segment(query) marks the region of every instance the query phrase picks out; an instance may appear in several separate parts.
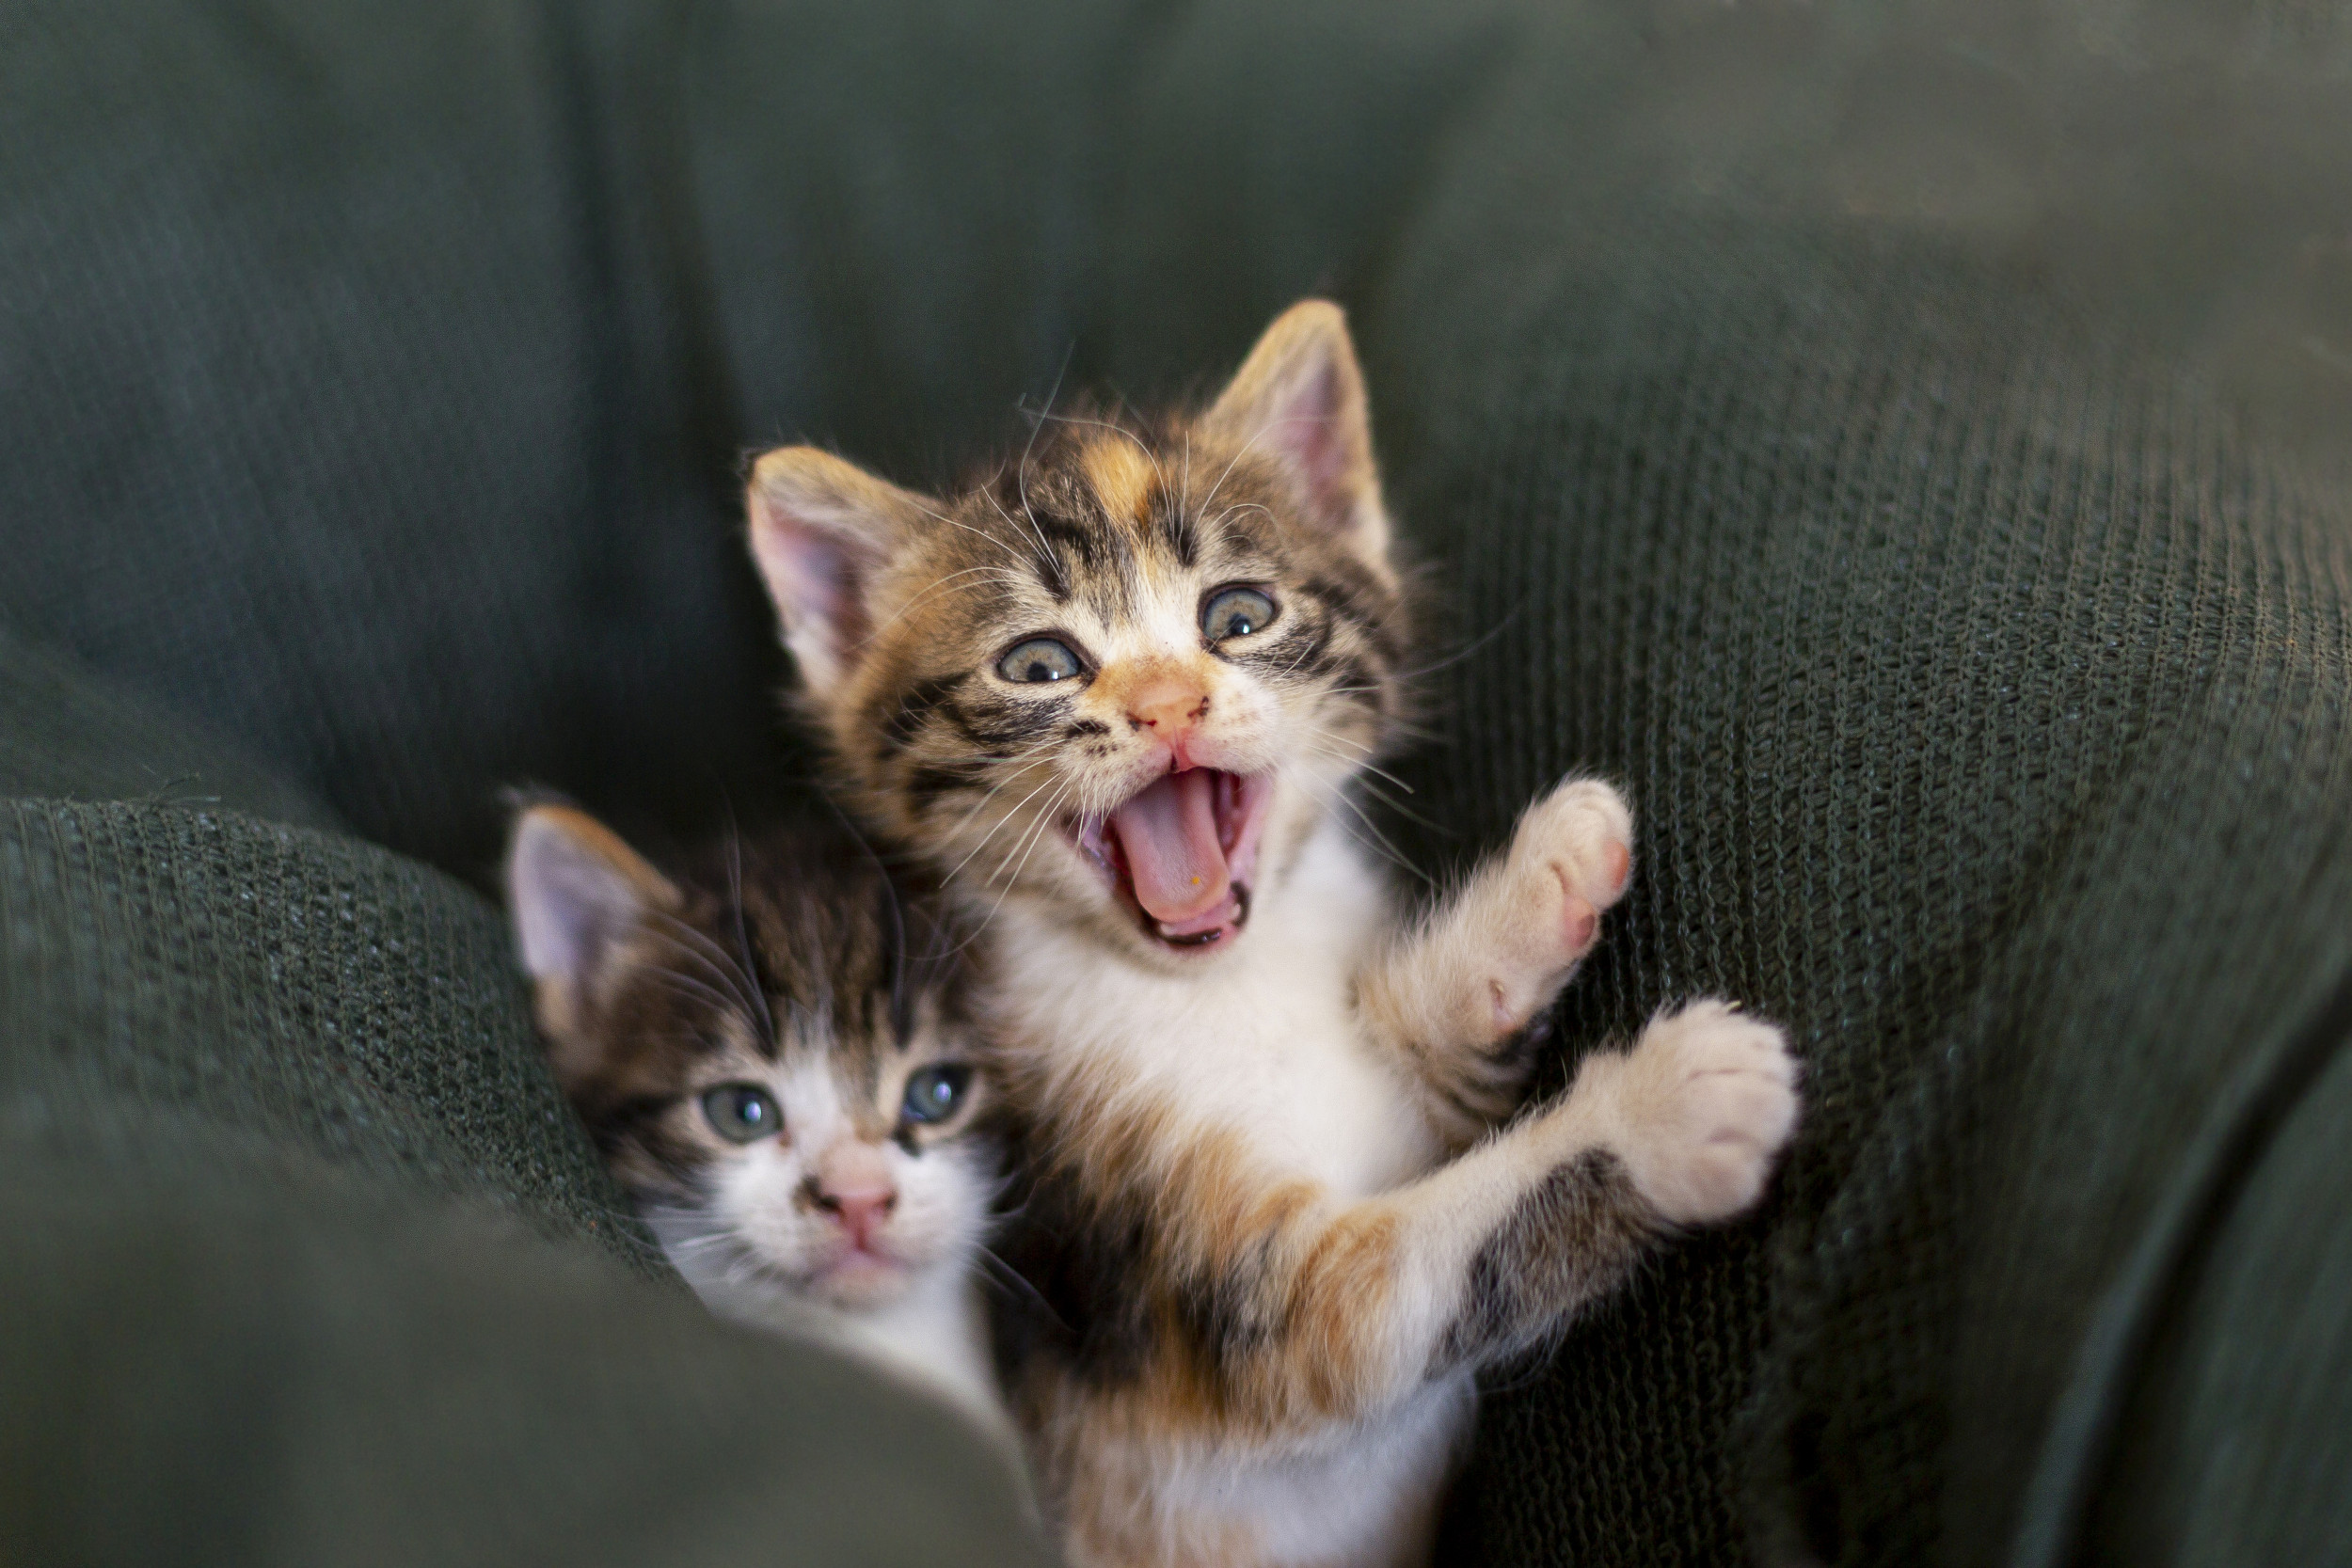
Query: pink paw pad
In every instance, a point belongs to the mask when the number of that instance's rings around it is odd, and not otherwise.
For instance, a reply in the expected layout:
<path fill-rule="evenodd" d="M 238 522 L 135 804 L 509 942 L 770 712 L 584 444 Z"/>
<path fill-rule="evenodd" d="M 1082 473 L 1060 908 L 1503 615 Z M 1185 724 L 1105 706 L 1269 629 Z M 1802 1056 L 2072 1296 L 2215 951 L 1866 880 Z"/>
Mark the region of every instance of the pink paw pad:
<path fill-rule="evenodd" d="M 1603 872 L 1607 886 L 1607 895 L 1613 898 L 1624 891 L 1630 872 L 1630 857 L 1629 848 L 1624 844 L 1613 842 L 1606 847 L 1603 856 Z"/>
<path fill-rule="evenodd" d="M 1593 905 L 1581 898 L 1572 895 L 1565 898 L 1563 920 L 1566 945 L 1572 952 L 1581 953 L 1590 945 L 1597 932 L 1598 915 Z"/>

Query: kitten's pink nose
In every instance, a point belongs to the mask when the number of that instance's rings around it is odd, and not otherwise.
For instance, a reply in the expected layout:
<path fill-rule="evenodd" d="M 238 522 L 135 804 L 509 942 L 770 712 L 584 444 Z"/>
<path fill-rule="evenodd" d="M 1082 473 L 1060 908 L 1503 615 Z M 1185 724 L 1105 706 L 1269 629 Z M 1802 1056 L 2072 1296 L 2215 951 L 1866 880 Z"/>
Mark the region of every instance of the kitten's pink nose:
<path fill-rule="evenodd" d="M 843 1228 L 853 1246 L 870 1250 L 870 1240 L 894 1212 L 898 1196 L 883 1152 L 872 1144 L 845 1139 L 824 1153 L 808 1182 L 808 1196 L 815 1208 L 832 1216 Z"/>
<path fill-rule="evenodd" d="M 1177 748 L 1208 708 L 1208 697 L 1194 682 L 1178 676 L 1163 675 L 1152 679 L 1131 694 L 1127 707 L 1131 725 L 1151 727 L 1156 738 Z"/>

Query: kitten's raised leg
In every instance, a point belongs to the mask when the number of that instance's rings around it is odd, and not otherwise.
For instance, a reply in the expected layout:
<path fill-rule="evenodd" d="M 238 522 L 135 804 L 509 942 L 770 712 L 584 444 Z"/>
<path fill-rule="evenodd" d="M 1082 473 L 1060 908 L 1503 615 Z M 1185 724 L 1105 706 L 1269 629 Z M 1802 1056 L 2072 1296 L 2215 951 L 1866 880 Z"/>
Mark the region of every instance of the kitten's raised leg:
<path fill-rule="evenodd" d="M 1597 938 L 1600 914 L 1622 896 L 1631 878 L 1631 813 L 1614 788 L 1595 780 L 1564 784 L 1523 815 L 1507 852 L 1484 863 L 1464 887 L 1390 944 L 1359 977 L 1358 1013 L 1371 1035 L 1411 1065 L 1444 1129 L 1464 1143 L 1516 1108 L 1533 1058 L 1523 1031 L 1554 998 Z"/>
<path fill-rule="evenodd" d="M 1796 1067 L 1779 1028 L 1708 1000 L 1653 1021 L 1631 1051 L 1588 1056 L 1568 1093 L 1421 1180 L 1381 1196 L 1340 1205 L 1311 1189 L 1255 1193 L 1229 1181 L 1180 1196 L 1196 1206 L 1197 1276 L 1226 1282 L 1211 1314 L 1216 1336 L 1201 1349 L 1218 1367 L 1216 1409 L 1273 1426 L 1363 1418 L 1451 1370 L 1507 1358 L 1557 1331 L 1581 1306 L 1618 1284 L 1659 1232 L 1727 1220 L 1755 1204 L 1797 1120 Z"/>

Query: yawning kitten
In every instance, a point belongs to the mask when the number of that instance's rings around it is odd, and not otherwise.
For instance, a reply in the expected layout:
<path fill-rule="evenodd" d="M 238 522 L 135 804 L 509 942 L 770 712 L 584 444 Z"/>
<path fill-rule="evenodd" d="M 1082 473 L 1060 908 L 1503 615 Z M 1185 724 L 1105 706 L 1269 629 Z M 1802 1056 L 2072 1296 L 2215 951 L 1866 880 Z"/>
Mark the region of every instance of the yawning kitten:
<path fill-rule="evenodd" d="M 1025 1161 L 1025 1267 L 1054 1319 L 1018 1353 L 1012 1395 L 1073 1559 L 1082 1563 L 1374 1564 L 1423 1559 L 1441 1487 L 1473 1414 L 1475 1371 L 1543 1342 L 1673 1228 L 1724 1220 L 1753 1205 L 1795 1119 L 1794 1067 L 1778 1029 L 1709 1001 L 1658 1019 L 1629 1051 L 1588 1056 L 1568 1094 L 1517 1120 L 1532 1023 L 1553 1000 L 1630 877 L 1631 816 L 1606 784 L 1567 783 L 1527 812 L 1508 850 L 1422 921 L 1408 922 L 1350 829 L 1348 789 L 1394 729 L 1406 631 L 1356 357 L 1337 309 L 1309 301 L 1277 321 L 1218 401 L 1197 420 L 1044 419 L 1022 457 L 958 498 L 920 498 L 804 447 L 763 456 L 749 487 L 754 546 L 849 800 L 987 909 L 993 1005 L 1014 1041 L 1015 1090 L 1041 1130 Z"/>
<path fill-rule="evenodd" d="M 713 1309 L 741 1322 L 821 1338 L 946 1395 L 991 1425 L 1002 1420 L 972 1275 L 995 1182 L 994 1151 L 981 1126 L 990 1086 L 968 1023 L 970 979 L 960 956 L 971 936 L 931 897 L 895 886 L 859 845 L 813 834 L 771 835 L 730 847 L 695 875 L 668 879 L 582 812 L 541 804 L 518 818 L 507 868 L 517 937 L 555 1073 L 604 1155 L 679 1270 Z"/>

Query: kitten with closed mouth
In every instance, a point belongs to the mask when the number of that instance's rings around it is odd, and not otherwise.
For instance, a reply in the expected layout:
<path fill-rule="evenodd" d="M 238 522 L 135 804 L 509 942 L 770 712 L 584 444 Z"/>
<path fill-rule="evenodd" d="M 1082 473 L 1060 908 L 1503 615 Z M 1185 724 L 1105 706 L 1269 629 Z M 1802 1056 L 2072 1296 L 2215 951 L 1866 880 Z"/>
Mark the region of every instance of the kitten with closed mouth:
<path fill-rule="evenodd" d="M 929 889 L 889 874 L 847 835 L 802 831 L 731 842 L 674 875 L 657 869 L 595 819 L 566 805 L 539 804 L 517 817 L 506 867 L 517 942 L 553 1070 L 602 1154 L 681 1274 L 721 1316 L 834 1344 L 951 1401 L 993 1430 L 1003 1430 L 1001 1404 L 988 1359 L 976 1271 L 998 1180 L 990 1071 L 970 1016 L 969 928 Z"/>

